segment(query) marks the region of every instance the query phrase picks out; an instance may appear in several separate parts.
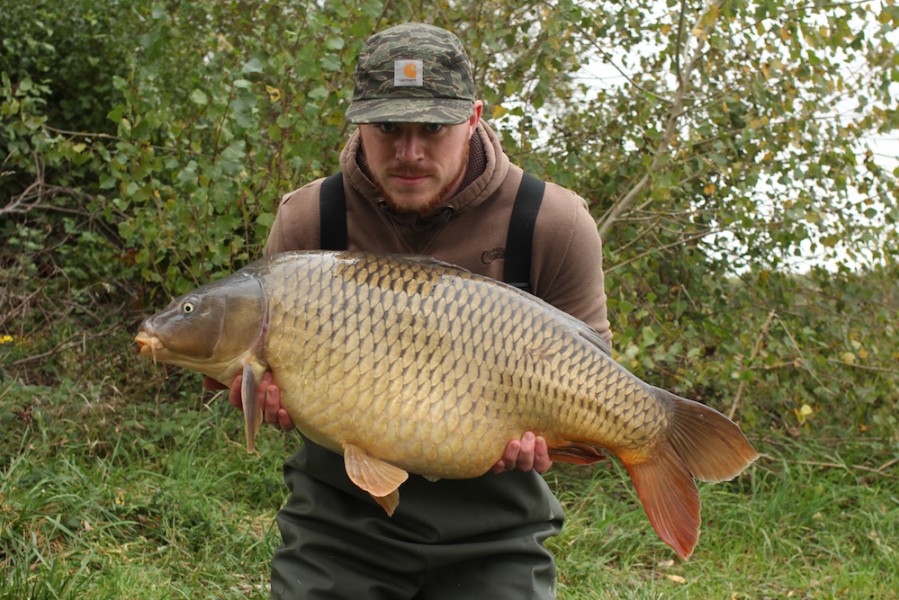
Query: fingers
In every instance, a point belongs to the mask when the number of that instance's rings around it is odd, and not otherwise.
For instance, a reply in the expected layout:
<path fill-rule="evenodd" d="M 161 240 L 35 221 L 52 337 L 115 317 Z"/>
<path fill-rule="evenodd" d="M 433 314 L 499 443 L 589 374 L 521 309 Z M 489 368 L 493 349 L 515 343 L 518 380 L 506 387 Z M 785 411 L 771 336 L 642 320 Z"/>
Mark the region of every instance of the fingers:
<path fill-rule="evenodd" d="M 521 444 L 518 440 L 513 440 L 508 443 L 500 460 L 492 467 L 491 472 L 498 474 L 507 470 L 515 468 L 520 450 Z"/>
<path fill-rule="evenodd" d="M 273 380 L 270 372 L 266 372 L 257 388 L 257 395 L 263 414 L 263 421 L 268 424 L 273 425 L 285 431 L 293 429 L 294 425 L 288 413 L 281 405 L 280 390 Z M 242 376 L 238 375 L 232 383 L 229 401 L 236 408 L 242 409 L 241 394 Z"/>
<path fill-rule="evenodd" d="M 277 414 L 278 420 L 278 424 L 281 429 L 285 431 L 289 431 L 294 428 L 294 424 L 288 412 L 284 409 L 280 408 Z"/>
<path fill-rule="evenodd" d="M 515 466 L 520 470 L 525 471 L 531 471 L 534 467 L 535 435 L 531 432 L 525 432 L 521 439 L 520 448 Z"/>
<path fill-rule="evenodd" d="M 266 373 L 263 379 L 260 393 L 264 395 L 261 404 L 264 408 L 265 422 L 275 426 L 285 431 L 293 429 L 294 425 L 287 411 L 282 407 L 280 399 L 280 389 L 272 382 L 270 374 Z"/>
<path fill-rule="evenodd" d="M 536 470 L 539 474 L 546 471 L 552 466 L 552 461 L 549 456 L 548 447 L 544 438 L 531 432 L 525 432 L 520 440 L 513 440 L 508 443 L 500 460 L 490 470 L 495 473 L 516 469 L 523 471 Z"/>
<path fill-rule="evenodd" d="M 242 375 L 237 375 L 232 381 L 229 392 L 229 402 L 233 407 L 242 411 L 242 403 L 241 399 L 242 395 L 241 389 L 242 385 Z"/>
<path fill-rule="evenodd" d="M 259 399 L 259 403 L 263 410 L 265 422 L 273 425 L 278 423 L 277 413 L 280 408 L 280 396 L 279 391 L 276 386 L 272 383 L 271 375 L 266 371 L 257 391 L 257 395 Z"/>
<path fill-rule="evenodd" d="M 544 473 L 550 469 L 552 465 L 552 461 L 549 455 L 548 446 L 545 439 L 541 436 L 537 436 L 535 440 L 535 448 L 534 469 L 540 474 Z"/>

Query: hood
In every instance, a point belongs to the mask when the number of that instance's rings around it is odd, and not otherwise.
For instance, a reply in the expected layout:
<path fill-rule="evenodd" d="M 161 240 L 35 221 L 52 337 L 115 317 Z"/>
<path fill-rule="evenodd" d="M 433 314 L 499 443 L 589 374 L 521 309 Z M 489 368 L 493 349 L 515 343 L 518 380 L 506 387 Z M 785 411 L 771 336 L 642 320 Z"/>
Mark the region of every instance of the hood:
<path fill-rule="evenodd" d="M 496 133 L 481 119 L 472 137 L 468 171 L 459 191 L 443 205 L 433 212 L 438 213 L 446 213 L 448 208 L 452 214 L 460 214 L 484 202 L 494 194 L 501 186 L 509 169 L 509 160 L 503 151 Z M 351 186 L 363 197 L 376 202 L 380 197 L 380 191 L 370 179 L 364 166 L 364 157 L 360 155 L 361 137 L 357 129 L 351 136 L 340 155 L 340 167 Z"/>

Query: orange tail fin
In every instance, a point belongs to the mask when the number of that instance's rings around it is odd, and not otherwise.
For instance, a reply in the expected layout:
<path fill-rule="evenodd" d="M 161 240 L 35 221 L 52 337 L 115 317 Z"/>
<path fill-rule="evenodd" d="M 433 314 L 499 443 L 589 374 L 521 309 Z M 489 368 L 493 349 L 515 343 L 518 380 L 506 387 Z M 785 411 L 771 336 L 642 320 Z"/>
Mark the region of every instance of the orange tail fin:
<path fill-rule="evenodd" d="M 736 424 L 726 417 L 708 406 L 679 397 L 664 390 L 654 388 L 661 401 L 672 404 L 673 416 L 671 427 L 650 460 L 637 464 L 624 464 L 632 479 L 638 495 L 657 534 L 683 559 L 691 555 L 698 539 L 700 524 L 700 501 L 694 478 L 714 482 L 732 479 L 752 463 L 759 456 Z"/>

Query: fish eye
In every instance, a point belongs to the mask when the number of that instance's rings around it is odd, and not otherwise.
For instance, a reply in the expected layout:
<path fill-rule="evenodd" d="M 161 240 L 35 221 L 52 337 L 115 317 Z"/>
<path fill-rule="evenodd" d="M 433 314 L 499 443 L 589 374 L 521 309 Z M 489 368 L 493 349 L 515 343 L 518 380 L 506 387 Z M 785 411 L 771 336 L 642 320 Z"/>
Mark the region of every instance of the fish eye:
<path fill-rule="evenodd" d="M 195 306 L 193 303 L 188 301 L 184 303 L 182 307 L 182 312 L 185 314 L 189 314 L 195 311 Z"/>

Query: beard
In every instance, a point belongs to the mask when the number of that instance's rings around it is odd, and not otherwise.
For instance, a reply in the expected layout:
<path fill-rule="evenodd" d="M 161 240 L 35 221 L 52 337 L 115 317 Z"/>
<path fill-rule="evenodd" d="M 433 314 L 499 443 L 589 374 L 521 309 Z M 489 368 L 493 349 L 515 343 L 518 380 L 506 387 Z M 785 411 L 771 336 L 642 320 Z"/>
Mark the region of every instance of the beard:
<path fill-rule="evenodd" d="M 432 197 L 426 199 L 422 202 L 417 202 L 414 206 L 401 202 L 388 191 L 377 178 L 373 177 L 374 183 L 379 190 L 387 205 L 392 211 L 402 214 L 413 214 L 424 215 L 439 207 L 448 201 L 452 192 L 459 185 L 463 175 L 467 168 L 470 150 L 467 142 L 462 148 L 453 175 L 442 188 L 437 191 Z M 409 169 L 409 175 L 416 175 L 414 169 Z"/>

